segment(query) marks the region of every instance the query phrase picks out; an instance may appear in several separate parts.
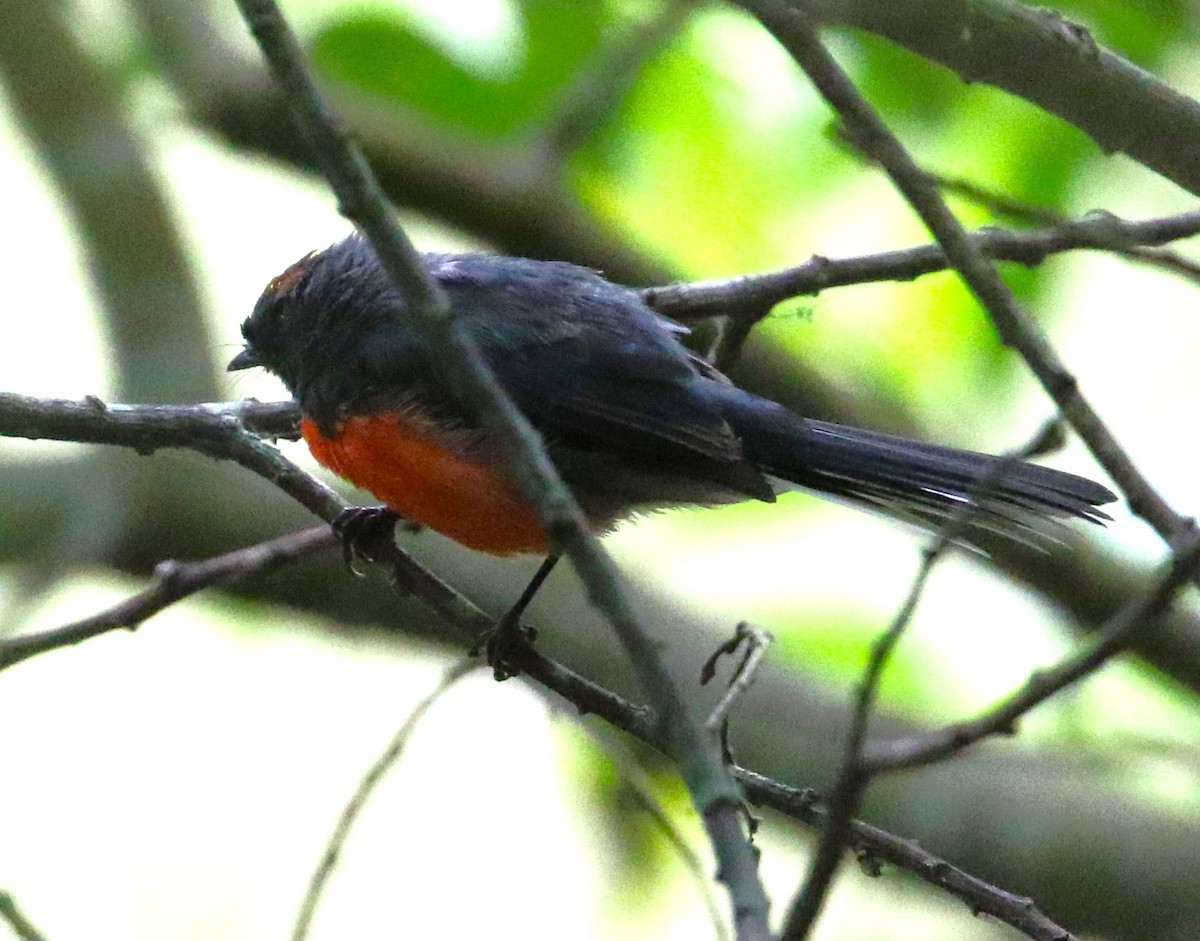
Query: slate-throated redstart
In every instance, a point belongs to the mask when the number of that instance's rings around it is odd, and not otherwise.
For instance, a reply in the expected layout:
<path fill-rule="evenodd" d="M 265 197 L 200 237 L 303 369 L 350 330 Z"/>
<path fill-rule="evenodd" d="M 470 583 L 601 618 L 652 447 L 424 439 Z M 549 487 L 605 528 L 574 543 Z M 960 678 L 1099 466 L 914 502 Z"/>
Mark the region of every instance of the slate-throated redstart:
<path fill-rule="evenodd" d="M 777 490 L 789 484 L 932 525 L 971 497 L 971 490 L 993 475 L 972 521 L 979 525 L 1017 533 L 1031 521 L 1055 516 L 1107 519 L 1096 507 L 1116 499 L 1108 489 L 1086 478 L 1017 461 L 997 472 L 999 458 L 800 417 L 780 405 L 740 389 L 677 341 L 687 329 L 655 313 L 632 291 L 577 265 L 477 254 L 427 253 L 421 262 L 446 293 L 460 324 L 478 346 L 502 386 L 543 437 L 552 458 L 596 532 L 603 533 L 631 514 L 669 507 L 775 500 Z M 300 260 L 271 281 L 242 327 L 245 346 L 227 368 L 264 367 L 281 378 L 302 407 L 302 434 L 318 462 L 377 497 L 402 518 L 428 526 L 471 548 L 499 555 L 549 552 L 547 537 L 499 447 L 439 379 L 419 331 L 405 322 L 404 304 L 366 241 L 355 235 Z"/>

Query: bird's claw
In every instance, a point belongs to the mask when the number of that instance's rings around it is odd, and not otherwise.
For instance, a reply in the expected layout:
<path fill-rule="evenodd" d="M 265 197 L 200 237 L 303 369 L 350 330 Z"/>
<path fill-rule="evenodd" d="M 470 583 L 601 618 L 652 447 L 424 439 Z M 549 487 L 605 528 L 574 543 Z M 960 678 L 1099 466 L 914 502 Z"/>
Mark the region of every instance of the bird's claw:
<path fill-rule="evenodd" d="M 520 625 L 516 617 L 511 616 L 515 612 L 509 612 L 493 627 L 483 632 L 469 652 L 472 657 L 484 654 L 487 663 L 493 670 L 494 678 L 499 682 L 520 674 L 520 669 L 514 664 L 515 656 L 522 648 L 531 647 L 536 640 L 537 634 L 536 629 Z"/>
<path fill-rule="evenodd" d="M 374 507 L 352 507 L 342 511 L 331 523 L 334 532 L 341 542 L 345 564 L 356 575 L 363 574 L 354 566 L 357 560 L 372 556 L 372 546 L 377 546 L 382 539 L 391 539 L 395 526 L 400 518 L 396 512 L 387 507 L 378 506 Z"/>

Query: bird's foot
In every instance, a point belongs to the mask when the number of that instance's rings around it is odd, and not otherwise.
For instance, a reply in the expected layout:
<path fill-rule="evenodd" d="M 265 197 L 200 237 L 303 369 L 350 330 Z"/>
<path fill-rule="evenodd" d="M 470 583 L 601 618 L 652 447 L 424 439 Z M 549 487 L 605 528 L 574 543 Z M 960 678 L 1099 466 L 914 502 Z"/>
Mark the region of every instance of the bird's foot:
<path fill-rule="evenodd" d="M 487 663 L 493 670 L 494 679 L 502 681 L 519 674 L 520 670 L 515 661 L 522 650 L 531 647 L 536 640 L 537 633 L 534 628 L 523 626 L 519 623 L 521 611 L 514 608 L 498 621 L 494 626 L 483 632 L 469 652 L 470 656 L 484 655 Z"/>
<path fill-rule="evenodd" d="M 341 512 L 331 523 L 334 532 L 341 542 L 345 564 L 356 574 L 361 574 L 353 564 L 359 559 L 372 557 L 372 547 L 377 547 L 383 539 L 391 539 L 396 525 L 400 518 L 398 514 L 386 506 L 370 507 L 351 507 Z"/>

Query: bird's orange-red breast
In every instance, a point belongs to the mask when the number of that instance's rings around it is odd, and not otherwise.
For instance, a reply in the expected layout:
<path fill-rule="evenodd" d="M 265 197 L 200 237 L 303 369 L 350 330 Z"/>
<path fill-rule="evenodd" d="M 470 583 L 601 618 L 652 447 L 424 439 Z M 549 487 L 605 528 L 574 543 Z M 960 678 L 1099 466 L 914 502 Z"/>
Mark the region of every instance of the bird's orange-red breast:
<path fill-rule="evenodd" d="M 301 433 L 317 461 L 360 488 L 368 491 L 407 520 L 427 526 L 470 548 L 499 555 L 548 552 L 547 538 L 535 511 L 508 476 L 497 472 L 496 467 L 471 460 L 439 438 L 427 424 L 399 413 L 385 411 L 370 415 L 351 416 L 338 423 L 327 436 L 311 418 L 301 420 Z"/>

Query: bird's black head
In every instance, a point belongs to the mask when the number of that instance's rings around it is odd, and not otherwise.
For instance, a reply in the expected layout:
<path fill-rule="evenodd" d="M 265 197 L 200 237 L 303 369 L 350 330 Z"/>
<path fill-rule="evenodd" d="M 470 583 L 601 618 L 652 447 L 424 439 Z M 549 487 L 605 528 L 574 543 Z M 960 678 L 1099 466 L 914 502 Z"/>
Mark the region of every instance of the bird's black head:
<path fill-rule="evenodd" d="M 342 386 L 364 381 L 365 360 L 376 358 L 370 354 L 381 346 L 376 340 L 380 332 L 386 330 L 390 348 L 409 339 L 397 316 L 400 299 L 381 269 L 370 245 L 358 236 L 352 236 L 321 251 L 310 253 L 270 281 L 241 328 L 246 347 L 227 365 L 229 372 L 260 366 L 277 375 L 303 406 L 314 405 L 319 412 L 323 403 L 310 401 L 340 394 Z"/>
<path fill-rule="evenodd" d="M 295 394 L 303 349 L 315 326 L 313 319 L 319 313 L 312 305 L 305 302 L 308 284 L 322 254 L 314 251 L 296 262 L 270 281 L 241 327 L 245 347 L 227 366 L 229 372 L 261 366 L 280 377 L 291 391 Z"/>

